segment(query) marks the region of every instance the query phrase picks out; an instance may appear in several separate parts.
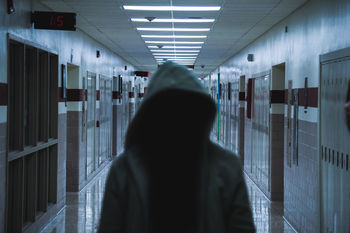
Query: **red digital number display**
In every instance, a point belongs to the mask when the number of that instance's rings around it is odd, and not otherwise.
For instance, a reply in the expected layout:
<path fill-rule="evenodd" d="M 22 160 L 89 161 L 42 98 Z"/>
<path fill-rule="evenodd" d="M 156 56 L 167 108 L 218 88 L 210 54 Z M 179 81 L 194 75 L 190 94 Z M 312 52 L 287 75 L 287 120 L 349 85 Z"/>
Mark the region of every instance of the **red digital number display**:
<path fill-rule="evenodd" d="M 70 30 L 75 31 L 76 29 L 75 24 L 76 26 L 76 14 L 74 13 L 52 12 L 34 12 L 33 15 L 32 19 L 34 24 L 34 28 L 36 29 L 40 29 L 61 30 Z"/>
<path fill-rule="evenodd" d="M 62 27 L 64 24 L 63 20 L 64 16 L 60 16 L 62 15 L 55 17 L 56 16 L 51 16 L 50 23 L 51 26 L 57 25 L 58 27 Z"/>

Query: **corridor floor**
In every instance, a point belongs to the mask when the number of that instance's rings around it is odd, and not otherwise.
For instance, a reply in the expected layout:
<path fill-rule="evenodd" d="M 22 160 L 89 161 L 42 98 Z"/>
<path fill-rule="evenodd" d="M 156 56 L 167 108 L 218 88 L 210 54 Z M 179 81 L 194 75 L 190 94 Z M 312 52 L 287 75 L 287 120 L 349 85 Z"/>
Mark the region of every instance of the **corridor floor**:
<path fill-rule="evenodd" d="M 45 227 L 41 233 L 89 233 L 96 232 L 99 219 L 99 214 L 103 197 L 104 187 L 107 174 L 110 166 L 106 166 L 80 193 L 67 193 L 66 207 L 62 210 L 52 222 Z M 254 217 L 254 220 L 258 233 L 263 233 L 267 232 L 272 233 L 281 233 L 285 232 L 290 233 L 294 232 L 283 219 L 283 207 L 281 203 L 270 203 L 268 200 L 252 181 L 246 176 L 246 180 Z"/>

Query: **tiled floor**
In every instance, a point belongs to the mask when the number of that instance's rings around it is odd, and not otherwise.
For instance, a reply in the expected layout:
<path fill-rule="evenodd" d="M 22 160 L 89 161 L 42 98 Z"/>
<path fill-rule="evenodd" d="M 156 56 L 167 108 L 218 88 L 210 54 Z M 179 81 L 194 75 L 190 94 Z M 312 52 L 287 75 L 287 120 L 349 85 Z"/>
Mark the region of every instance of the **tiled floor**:
<path fill-rule="evenodd" d="M 79 194 L 73 193 L 67 193 L 67 199 L 66 208 L 60 212 L 56 218 L 41 232 L 44 233 L 89 233 L 96 232 L 99 218 L 99 215 L 105 182 L 109 166 L 105 166 L 107 167 L 88 184 Z M 251 180 L 247 176 L 246 178 L 247 185 L 253 212 L 255 224 L 256 224 L 257 232 L 262 233 L 268 232 L 271 233 L 281 233 L 285 232 L 290 233 L 294 232 L 283 219 L 283 207 L 281 203 L 270 203 L 267 199 Z"/>
<path fill-rule="evenodd" d="M 264 232 L 273 233 L 294 233 L 294 230 L 284 221 L 283 216 L 283 204 L 278 202 L 271 203 L 257 187 L 254 182 L 250 180 L 248 176 L 245 176 L 249 195 L 252 207 L 253 214 L 254 220 L 256 227 L 258 233 L 266 233 Z"/>

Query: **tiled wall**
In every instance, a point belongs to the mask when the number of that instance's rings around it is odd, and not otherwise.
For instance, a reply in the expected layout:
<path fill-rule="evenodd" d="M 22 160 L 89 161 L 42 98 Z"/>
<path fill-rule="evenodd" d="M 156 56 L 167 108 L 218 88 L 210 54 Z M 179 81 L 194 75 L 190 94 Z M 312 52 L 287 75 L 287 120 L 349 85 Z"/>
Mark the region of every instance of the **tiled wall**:
<path fill-rule="evenodd" d="M 80 150 L 82 146 L 81 145 L 81 125 L 82 111 L 68 111 L 67 114 L 67 161 L 67 192 L 76 192 L 80 190 L 79 185 L 81 182 L 81 176 L 80 174 L 82 169 L 85 173 L 85 166 L 79 167 L 80 161 L 84 156 L 83 151 Z"/>
<path fill-rule="evenodd" d="M 67 121 L 67 114 L 59 114 L 58 117 L 58 166 L 57 193 L 57 202 L 59 207 L 63 207 L 65 203 L 66 185 L 66 161 L 67 135 L 67 129 L 66 125 Z"/>
<path fill-rule="evenodd" d="M 283 193 L 284 185 L 283 181 L 284 167 L 283 168 L 284 160 L 284 115 L 280 114 L 270 114 L 270 126 L 271 124 L 270 133 L 270 145 L 271 167 L 271 190 L 270 194 L 271 200 L 278 201 L 283 201 Z"/>

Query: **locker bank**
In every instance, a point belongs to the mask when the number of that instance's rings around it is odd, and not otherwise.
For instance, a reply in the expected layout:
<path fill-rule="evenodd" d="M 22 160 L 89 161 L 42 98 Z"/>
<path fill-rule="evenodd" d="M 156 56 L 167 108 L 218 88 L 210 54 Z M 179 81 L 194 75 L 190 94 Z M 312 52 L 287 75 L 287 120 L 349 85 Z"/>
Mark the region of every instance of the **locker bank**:
<path fill-rule="evenodd" d="M 350 16 L 350 1 L 342 0 L 142 0 L 72 0 L 5 0 L 0 2 L 0 214 L 0 232 L 8 233 L 27 232 L 97 232 L 107 176 L 112 163 L 123 153 L 128 126 L 141 106 L 153 76 L 165 61 L 174 61 L 192 71 L 217 105 L 216 116 L 210 134 L 211 141 L 235 155 L 241 166 L 248 192 L 256 232 L 350 233 Z"/>

